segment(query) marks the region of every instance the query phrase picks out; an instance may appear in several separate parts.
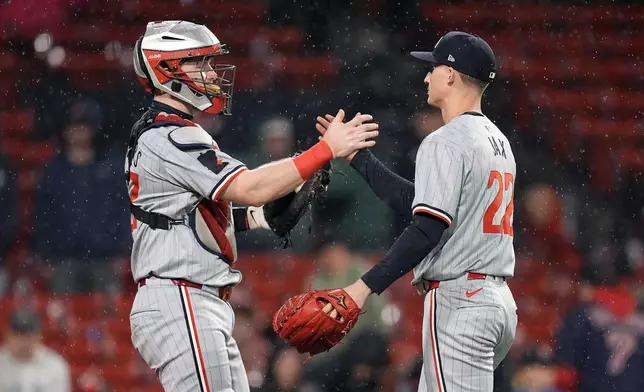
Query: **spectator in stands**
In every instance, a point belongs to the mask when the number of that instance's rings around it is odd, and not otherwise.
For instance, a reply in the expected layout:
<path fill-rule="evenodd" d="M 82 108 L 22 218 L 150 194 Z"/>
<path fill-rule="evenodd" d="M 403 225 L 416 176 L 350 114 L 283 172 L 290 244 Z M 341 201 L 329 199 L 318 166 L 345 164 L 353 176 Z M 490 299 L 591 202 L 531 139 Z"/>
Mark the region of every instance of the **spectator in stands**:
<path fill-rule="evenodd" d="M 250 387 L 256 390 L 264 385 L 264 376 L 268 369 L 268 356 L 270 348 L 268 343 L 264 338 L 261 331 L 258 327 L 252 307 L 236 303 L 231 303 L 235 311 L 235 324 L 233 332 L 233 336 L 238 345 L 247 375 Z"/>
<path fill-rule="evenodd" d="M 11 392 L 15 391 L 28 392 L 46 391 L 51 392 L 71 392 L 70 368 L 62 357 L 40 343 L 41 338 L 40 319 L 35 312 L 29 309 L 21 309 L 11 315 L 7 331 L 5 344 L 0 348 L 0 392 Z"/>
<path fill-rule="evenodd" d="M 385 374 L 390 363 L 389 344 L 387 336 L 382 332 L 372 329 L 362 329 L 340 350 L 336 347 L 328 352 L 317 355 L 311 362 L 316 361 L 315 366 L 307 365 L 303 379 L 302 385 L 310 387 L 317 386 L 319 391 L 370 392 L 380 390 L 383 385 Z"/>
<path fill-rule="evenodd" d="M 384 334 L 373 331 L 362 330 L 352 341 L 353 349 L 344 351 L 342 360 L 343 364 L 340 368 L 347 369 L 345 376 L 339 381 L 337 390 L 353 392 L 365 392 L 376 391 L 380 385 L 383 375 L 390 363 L 388 341 Z"/>
<path fill-rule="evenodd" d="M 260 141 L 260 153 L 254 153 L 240 154 L 240 158 L 246 163 L 249 168 L 253 168 L 265 163 L 279 160 L 294 155 L 294 126 L 292 121 L 288 118 L 280 116 L 276 116 L 268 119 L 261 124 L 259 128 L 258 140 Z M 242 233 L 238 236 L 237 243 L 238 249 L 243 251 L 274 250 L 280 248 L 280 240 L 271 232 L 267 230 L 255 230 Z M 305 237 L 307 233 L 307 229 L 310 219 L 305 215 L 295 230 L 291 233 L 294 245 L 298 247 L 304 246 L 306 243 Z"/>
<path fill-rule="evenodd" d="M 331 240 L 324 243 L 320 248 L 316 256 L 319 267 L 316 273 L 310 277 L 310 282 L 305 282 L 304 290 L 309 290 L 309 283 L 313 289 L 321 289 L 337 287 L 344 287 L 362 276 L 369 269 L 366 261 L 357 256 L 353 255 L 346 245 L 341 241 L 335 241 Z M 382 314 L 386 301 L 386 296 L 382 295 L 374 298 L 377 300 L 367 305 L 362 309 L 365 313 L 360 316 L 360 320 L 356 325 L 352 331 L 352 335 L 357 331 L 364 328 L 380 329 L 383 327 L 382 318 Z"/>
<path fill-rule="evenodd" d="M 554 386 L 550 380 L 548 375 L 551 370 L 551 358 L 537 350 L 531 349 L 523 353 L 516 363 L 517 368 L 512 381 L 511 392 L 564 392 L 564 389 Z"/>
<path fill-rule="evenodd" d="M 359 342 L 362 335 L 368 335 L 379 336 L 385 326 L 382 319 L 382 315 L 386 304 L 386 296 L 380 295 L 373 303 L 365 304 L 364 311 L 354 329 L 343 341 L 343 345 L 336 347 L 328 352 L 315 356 L 311 359 L 305 370 L 305 379 L 322 386 L 324 390 L 337 390 L 329 388 L 339 383 L 347 383 L 348 368 L 344 366 L 337 366 L 347 352 L 364 349 Z M 344 287 L 362 276 L 368 269 L 366 261 L 352 253 L 344 242 L 327 236 L 318 238 L 319 242 L 316 258 L 317 268 L 315 273 L 304 283 L 303 290 L 314 289 L 323 289 L 335 287 Z"/>
<path fill-rule="evenodd" d="M 524 230 L 518 234 L 523 245 L 524 253 L 546 262 L 549 268 L 554 265 L 556 269 L 575 274 L 579 271 L 581 264 L 580 256 L 565 228 L 564 219 L 565 214 L 563 200 L 553 187 L 547 184 L 534 184 L 527 189 L 523 197 L 523 210 L 525 218 L 523 222 Z"/>
<path fill-rule="evenodd" d="M 445 124 L 440 112 L 432 108 L 419 110 L 409 121 L 408 126 L 408 132 L 401 134 L 397 144 L 399 149 L 396 170 L 399 174 L 411 181 L 415 180 L 414 179 L 415 166 L 417 151 L 422 140 L 427 136 Z"/>
<path fill-rule="evenodd" d="M 581 302 L 578 307 L 569 312 L 563 320 L 556 343 L 554 359 L 555 366 L 545 368 L 541 367 L 536 368 L 524 377 L 543 387 L 557 387 L 564 391 L 589 391 L 600 392 L 609 391 L 632 392 L 644 390 L 644 313 L 639 309 L 629 286 L 614 263 L 591 264 L 583 269 L 582 282 L 578 291 Z"/>
<path fill-rule="evenodd" d="M 280 344 L 269 360 L 269 369 L 266 378 L 266 384 L 261 390 L 264 392 L 291 392 L 300 391 L 302 371 L 302 356 L 294 348 Z"/>
<path fill-rule="evenodd" d="M 260 124 L 257 138 L 260 143 L 260 154 L 254 152 L 244 157 L 250 169 L 266 162 L 279 160 L 294 155 L 294 125 L 291 119 L 281 116 L 276 116 L 267 119 Z"/>
<path fill-rule="evenodd" d="M 423 369 L 423 360 L 420 354 L 408 367 L 404 373 L 400 377 L 397 383 L 396 390 L 398 392 L 416 392 L 418 389 Z"/>
<path fill-rule="evenodd" d="M 425 137 L 441 127 L 444 123 L 440 111 L 432 108 L 420 110 L 414 114 L 408 123 L 407 132 L 402 132 L 397 136 L 394 145 L 396 150 L 393 162 L 393 166 L 396 173 L 409 180 L 414 182 L 415 165 L 418 148 Z M 400 234 L 408 225 L 409 217 L 405 217 L 394 214 L 394 222 L 392 235 L 397 238 Z"/>
<path fill-rule="evenodd" d="M 8 248 L 15 239 L 17 232 L 19 213 L 18 196 L 17 181 L 14 173 L 6 159 L 0 154 L 0 216 L 5 217 L 0 224 L 0 296 L 1 298 L 8 288 L 8 278 L 5 263 L 7 256 Z"/>
<path fill-rule="evenodd" d="M 95 148 L 95 139 L 100 126 L 93 111 L 75 105 L 70 112 L 73 117 L 62 133 L 62 151 L 46 166 L 37 188 L 33 237 L 33 249 L 51 270 L 51 290 L 55 293 L 86 292 L 112 290 L 120 285 L 126 266 L 125 259 L 129 252 L 130 241 L 128 203 L 124 181 L 122 157 L 106 154 L 100 155 Z"/>

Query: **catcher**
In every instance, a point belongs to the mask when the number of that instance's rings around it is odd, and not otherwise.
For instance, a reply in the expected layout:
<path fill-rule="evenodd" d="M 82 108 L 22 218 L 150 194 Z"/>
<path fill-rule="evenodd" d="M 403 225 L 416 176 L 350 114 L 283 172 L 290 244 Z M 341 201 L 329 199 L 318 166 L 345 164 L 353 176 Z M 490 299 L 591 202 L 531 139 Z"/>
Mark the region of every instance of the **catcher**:
<path fill-rule="evenodd" d="M 273 328 L 300 351 L 313 355 L 331 348 L 355 325 L 362 305 L 372 293 L 379 294 L 409 271 L 414 270 L 413 283 L 425 298 L 423 329 L 423 347 L 424 365 L 419 391 L 492 391 L 494 370 L 507 354 L 513 341 L 517 325 L 516 304 L 505 280 L 513 275 L 515 259 L 513 244 L 513 194 L 516 165 L 508 138 L 481 112 L 481 98 L 488 84 L 495 80 L 496 62 L 491 48 L 483 39 L 461 32 L 450 32 L 438 41 L 433 52 L 411 52 L 413 56 L 428 62 L 430 67 L 424 80 L 428 91 L 427 103 L 440 109 L 445 125 L 425 138 L 418 149 L 414 184 L 388 170 L 368 149 L 349 155 L 352 164 L 378 196 L 397 212 L 411 218 L 411 222 L 380 262 L 353 284 L 343 289 L 313 291 L 291 299 L 273 316 Z M 318 130 L 325 136 L 338 117 L 318 118 Z"/>
<path fill-rule="evenodd" d="M 134 125 L 129 141 L 125 169 L 131 203 L 133 247 L 131 258 L 132 275 L 139 287 L 132 308 L 130 318 L 132 342 L 149 366 L 156 371 L 165 391 L 249 391 L 249 385 L 237 345 L 232 336 L 234 313 L 227 301 L 233 288 L 243 278 L 233 265 L 237 257 L 235 232 L 260 228 L 268 229 L 285 238 L 316 196 L 324 190 L 329 180 L 325 168 L 334 157 L 345 157 L 357 149 L 373 146 L 378 124 L 362 123 L 371 120 L 370 115 L 358 115 L 344 125 L 342 109 L 322 141 L 297 156 L 249 170 L 240 162 L 222 151 L 207 132 L 191 119 L 196 110 L 212 114 L 230 114 L 235 66 L 219 64 L 227 51 L 214 34 L 204 26 L 182 21 L 149 22 L 143 36 L 137 41 L 134 51 L 134 70 L 145 89 L 155 95 L 151 106 Z M 239 203 L 250 207 L 232 207 L 232 203 Z"/>

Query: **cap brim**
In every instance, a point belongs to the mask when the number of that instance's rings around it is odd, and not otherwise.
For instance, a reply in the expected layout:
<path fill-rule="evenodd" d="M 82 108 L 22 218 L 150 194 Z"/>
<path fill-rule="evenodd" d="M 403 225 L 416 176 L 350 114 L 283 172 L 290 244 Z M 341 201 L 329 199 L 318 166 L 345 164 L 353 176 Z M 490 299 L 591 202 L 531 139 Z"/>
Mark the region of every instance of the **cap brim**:
<path fill-rule="evenodd" d="M 432 64 L 438 64 L 434 55 L 433 52 L 432 52 L 413 51 L 409 53 L 414 57 Z"/>

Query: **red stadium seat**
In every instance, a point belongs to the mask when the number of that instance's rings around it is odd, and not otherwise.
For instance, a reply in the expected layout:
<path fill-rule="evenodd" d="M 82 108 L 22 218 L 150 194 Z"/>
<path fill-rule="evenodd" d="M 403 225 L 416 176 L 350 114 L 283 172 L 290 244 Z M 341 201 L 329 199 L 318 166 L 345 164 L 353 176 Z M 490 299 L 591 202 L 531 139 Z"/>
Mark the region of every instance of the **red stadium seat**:
<path fill-rule="evenodd" d="M 16 53 L 9 51 L 0 51 L 0 71 L 12 70 L 16 68 L 19 62 L 19 57 Z"/>
<path fill-rule="evenodd" d="M 0 126 L 5 133 L 27 133 L 31 131 L 34 125 L 35 117 L 33 110 L 29 109 L 13 109 L 15 110 L 0 112 Z"/>
<path fill-rule="evenodd" d="M 190 4 L 179 4 L 175 2 L 163 2 L 151 0 L 140 0 L 132 4 L 129 12 L 134 13 L 138 13 L 145 16 L 146 20 L 168 20 L 168 15 L 172 15 L 172 19 L 179 20 L 189 20 L 210 25 L 217 25 L 229 26 L 233 23 L 253 23 L 257 24 L 261 22 L 264 10 L 264 3 L 259 1 L 245 2 L 226 2 L 196 1 Z"/>
<path fill-rule="evenodd" d="M 630 139 L 644 139 L 644 125 L 638 120 L 622 120 L 618 121 L 610 120 L 603 120 L 592 118 L 580 118 L 573 121 L 572 128 L 577 132 L 587 137 L 591 137 L 602 141 L 602 143 L 622 143 Z"/>
<path fill-rule="evenodd" d="M 294 27 L 284 27 L 277 29 L 264 28 L 258 25 L 242 25 L 231 28 L 222 29 L 218 31 L 213 27 L 214 31 L 219 39 L 229 47 L 233 55 L 237 56 L 248 52 L 248 48 L 255 40 L 260 43 L 265 43 L 282 53 L 294 53 L 299 50 L 302 42 L 302 35 L 299 29 Z M 94 51 L 98 49 L 102 51 L 106 43 L 115 41 L 131 46 L 142 35 L 144 28 L 140 26 L 134 27 L 128 25 L 115 28 L 113 24 L 101 24 L 89 26 L 83 24 L 62 26 L 51 34 L 56 43 L 71 48 L 76 51 L 82 51 L 82 47 L 92 46 Z M 97 49 L 95 44 L 100 44 Z"/>
<path fill-rule="evenodd" d="M 644 157 L 642 152 L 642 148 L 636 147 L 622 147 L 616 155 L 617 155 L 619 161 L 619 165 L 624 169 L 631 170 L 635 172 L 640 172 L 644 171 Z"/>

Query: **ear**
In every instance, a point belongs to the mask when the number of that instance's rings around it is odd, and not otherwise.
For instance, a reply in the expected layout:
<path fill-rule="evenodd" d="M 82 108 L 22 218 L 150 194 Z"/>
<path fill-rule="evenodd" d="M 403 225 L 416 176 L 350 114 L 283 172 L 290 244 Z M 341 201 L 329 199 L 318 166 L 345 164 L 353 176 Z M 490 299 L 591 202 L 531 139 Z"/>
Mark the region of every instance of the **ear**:
<path fill-rule="evenodd" d="M 457 76 L 458 78 L 457 73 L 453 68 L 449 67 L 447 68 L 448 72 L 448 85 L 451 86 L 455 83 Z"/>

